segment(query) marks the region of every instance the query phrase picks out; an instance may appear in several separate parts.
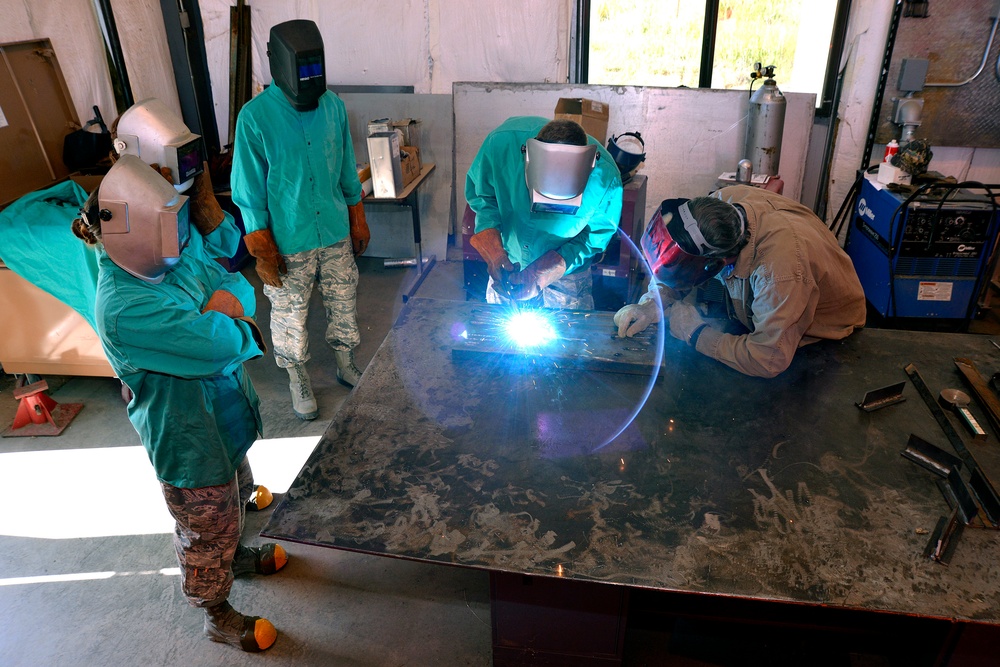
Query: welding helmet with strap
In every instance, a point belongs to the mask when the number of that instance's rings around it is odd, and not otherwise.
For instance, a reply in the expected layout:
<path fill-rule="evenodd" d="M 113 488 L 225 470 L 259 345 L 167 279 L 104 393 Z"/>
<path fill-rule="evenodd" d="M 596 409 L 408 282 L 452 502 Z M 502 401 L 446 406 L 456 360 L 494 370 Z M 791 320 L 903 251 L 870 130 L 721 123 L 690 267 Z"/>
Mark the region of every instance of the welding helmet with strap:
<path fill-rule="evenodd" d="M 179 192 L 184 192 L 190 187 L 195 176 L 202 173 L 207 154 L 202 137 L 191 132 L 181 118 L 159 99 L 151 98 L 135 104 L 121 115 L 115 124 L 113 147 L 118 155 L 135 155 L 148 165 L 155 164 L 162 168 L 169 168 L 172 181 Z"/>
<path fill-rule="evenodd" d="M 159 174 L 138 157 L 126 153 L 119 159 L 104 177 L 99 187 L 98 200 L 102 242 L 109 257 L 117 265 L 133 276 L 154 284 L 161 282 L 165 273 L 178 262 L 190 236 L 189 198 L 179 193 Z"/>
<path fill-rule="evenodd" d="M 271 27 L 267 50 L 272 79 L 288 100 L 297 111 L 309 111 L 317 108 L 319 99 L 326 90 L 326 84 L 323 39 L 317 26 L 313 21 L 300 19 L 288 21 Z"/>
<path fill-rule="evenodd" d="M 663 201 L 648 223 L 640 242 L 643 253 L 657 282 L 676 290 L 686 290 L 701 284 L 718 274 L 727 263 L 727 259 L 739 252 L 740 242 L 732 248 L 718 248 L 706 240 L 690 208 L 688 199 L 668 199 Z M 743 227 L 739 235 L 741 240 L 745 229 L 745 223 L 740 215 L 740 223 Z"/>
<path fill-rule="evenodd" d="M 593 144 L 579 145 L 545 142 L 534 138 L 528 140 L 522 149 L 525 162 L 525 179 L 532 198 L 531 212 L 545 212 L 575 214 L 582 203 L 582 195 L 598 158 L 597 146 Z"/>

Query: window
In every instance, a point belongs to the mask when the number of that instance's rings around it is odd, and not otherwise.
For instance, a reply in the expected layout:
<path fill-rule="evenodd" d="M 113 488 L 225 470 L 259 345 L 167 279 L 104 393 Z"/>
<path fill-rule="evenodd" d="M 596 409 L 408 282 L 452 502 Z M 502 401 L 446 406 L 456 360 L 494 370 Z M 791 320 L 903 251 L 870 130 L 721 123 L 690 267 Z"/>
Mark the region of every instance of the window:
<path fill-rule="evenodd" d="M 755 64 L 775 66 L 775 78 L 781 91 L 813 93 L 817 95 L 817 115 L 829 115 L 850 0 L 708 0 L 703 3 L 687 0 L 580 0 L 578 5 L 576 77 L 580 83 L 675 87 L 750 88 Z"/>

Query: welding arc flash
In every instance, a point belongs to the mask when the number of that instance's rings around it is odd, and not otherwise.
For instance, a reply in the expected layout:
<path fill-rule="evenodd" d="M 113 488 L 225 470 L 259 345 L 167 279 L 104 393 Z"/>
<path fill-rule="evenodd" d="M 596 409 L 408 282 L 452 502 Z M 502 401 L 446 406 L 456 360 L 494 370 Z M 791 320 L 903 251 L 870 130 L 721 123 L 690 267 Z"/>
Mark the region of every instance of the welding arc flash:
<path fill-rule="evenodd" d="M 504 328 L 507 338 L 515 345 L 520 348 L 536 347 L 548 343 L 556 337 L 554 329 L 548 318 L 538 312 L 528 311 L 522 311 L 509 317 Z"/>

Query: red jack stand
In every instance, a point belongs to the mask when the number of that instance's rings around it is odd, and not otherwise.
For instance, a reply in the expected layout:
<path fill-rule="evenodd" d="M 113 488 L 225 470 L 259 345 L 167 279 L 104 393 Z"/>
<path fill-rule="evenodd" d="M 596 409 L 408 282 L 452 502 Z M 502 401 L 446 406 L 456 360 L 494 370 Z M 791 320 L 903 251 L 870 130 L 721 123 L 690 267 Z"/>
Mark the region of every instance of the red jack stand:
<path fill-rule="evenodd" d="M 49 388 L 45 379 L 34 383 L 16 387 L 13 394 L 20 402 L 12 426 L 0 434 L 3 437 L 58 436 L 83 408 L 83 403 L 72 403 L 60 404 L 44 393 Z"/>

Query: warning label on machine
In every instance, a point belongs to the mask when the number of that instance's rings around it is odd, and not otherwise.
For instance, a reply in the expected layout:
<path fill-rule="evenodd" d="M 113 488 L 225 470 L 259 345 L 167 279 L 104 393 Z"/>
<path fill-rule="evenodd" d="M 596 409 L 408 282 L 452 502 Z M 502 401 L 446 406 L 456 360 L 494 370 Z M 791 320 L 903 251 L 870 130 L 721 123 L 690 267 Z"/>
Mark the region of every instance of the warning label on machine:
<path fill-rule="evenodd" d="M 951 301 L 952 298 L 953 282 L 920 282 L 918 287 L 917 298 L 918 301 Z"/>

